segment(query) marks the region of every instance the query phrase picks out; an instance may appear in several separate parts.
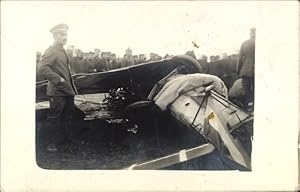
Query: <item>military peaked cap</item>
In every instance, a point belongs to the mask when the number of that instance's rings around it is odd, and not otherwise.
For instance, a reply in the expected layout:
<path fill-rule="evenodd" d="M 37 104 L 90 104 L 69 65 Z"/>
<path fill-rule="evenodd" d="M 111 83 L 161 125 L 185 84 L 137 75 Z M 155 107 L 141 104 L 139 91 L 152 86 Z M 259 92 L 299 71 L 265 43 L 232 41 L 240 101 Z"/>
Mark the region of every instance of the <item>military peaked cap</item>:
<path fill-rule="evenodd" d="M 67 26 L 69 25 L 63 24 L 59 24 L 57 25 L 56 25 L 50 29 L 50 32 L 53 33 L 63 32 L 67 32 L 69 27 Z"/>

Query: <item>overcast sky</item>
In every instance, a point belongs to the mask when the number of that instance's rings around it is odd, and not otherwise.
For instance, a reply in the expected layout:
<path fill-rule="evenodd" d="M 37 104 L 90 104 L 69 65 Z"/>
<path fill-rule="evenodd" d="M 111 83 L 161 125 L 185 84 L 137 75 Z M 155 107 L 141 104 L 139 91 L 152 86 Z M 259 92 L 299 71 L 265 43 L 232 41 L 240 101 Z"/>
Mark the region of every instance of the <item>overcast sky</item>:
<path fill-rule="evenodd" d="M 255 2 L 219 2 L 215 1 L 211 2 L 196 1 L 186 2 L 121 2 L 93 1 L 89 2 L 79 1 L 69 2 L 65 1 L 59 2 L 54 2 L 46 1 L 40 2 L 32 1 L 30 2 L 18 2 L 17 6 L 6 7 L 11 17 L 20 20 L 24 19 L 23 26 L 9 26 L 17 28 L 15 30 L 32 30 L 32 37 L 24 37 L 31 38 L 32 44 L 37 51 L 44 51 L 53 41 L 52 34 L 48 31 L 51 27 L 59 23 L 65 23 L 69 25 L 69 34 L 68 45 L 72 45 L 85 51 L 89 51 L 98 48 L 102 51 L 112 51 L 122 57 L 128 46 L 132 49 L 134 54 L 155 52 L 163 56 L 168 53 L 171 54 L 182 54 L 189 50 L 194 50 L 197 56 L 204 54 L 209 56 L 219 54 L 226 53 L 230 54 L 239 52 L 241 42 L 249 38 L 249 30 L 252 26 L 256 26 L 258 10 Z M 200 47 L 198 49 L 193 46 L 192 41 L 196 42 Z"/>

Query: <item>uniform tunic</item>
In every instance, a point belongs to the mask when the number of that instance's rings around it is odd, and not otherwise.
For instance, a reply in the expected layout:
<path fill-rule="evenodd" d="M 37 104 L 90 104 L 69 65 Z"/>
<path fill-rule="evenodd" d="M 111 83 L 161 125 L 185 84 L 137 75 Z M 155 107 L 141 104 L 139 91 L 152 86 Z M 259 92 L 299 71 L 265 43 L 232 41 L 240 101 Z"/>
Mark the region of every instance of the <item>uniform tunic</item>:
<path fill-rule="evenodd" d="M 47 90 L 47 95 L 50 96 L 73 96 L 77 94 L 78 94 L 73 80 L 71 75 L 70 68 L 70 60 L 62 46 L 57 45 L 53 44 L 55 45 L 51 46 L 47 49 L 42 57 L 40 69 L 39 70 L 40 74 L 44 76 L 48 81 Z M 61 77 L 62 78 L 66 81 L 64 82 L 60 82 Z"/>

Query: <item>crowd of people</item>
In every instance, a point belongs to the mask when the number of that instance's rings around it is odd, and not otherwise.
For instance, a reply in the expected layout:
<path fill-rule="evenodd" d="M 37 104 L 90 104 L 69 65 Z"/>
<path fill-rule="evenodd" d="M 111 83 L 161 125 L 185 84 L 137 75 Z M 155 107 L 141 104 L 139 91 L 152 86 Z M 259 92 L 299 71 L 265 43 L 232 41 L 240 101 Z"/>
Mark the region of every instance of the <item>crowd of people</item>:
<path fill-rule="evenodd" d="M 123 57 L 118 57 L 115 53 L 109 52 L 100 52 L 100 49 L 94 49 L 94 51 L 85 52 L 73 46 L 68 46 L 66 52 L 71 61 L 70 60 L 71 74 L 81 73 L 85 73 L 102 72 L 120 68 L 139 64 L 154 61 L 156 61 L 173 56 L 169 54 L 162 56 L 156 53 L 150 53 L 148 58 L 146 54 L 141 54 L 133 55 L 130 48 L 126 49 Z M 224 67 L 226 71 L 231 71 L 235 70 L 237 61 L 238 59 L 238 55 L 232 55 L 224 57 L 216 56 L 210 56 L 209 58 L 205 55 L 203 55 L 198 59 L 193 51 L 188 51 L 184 54 L 190 56 L 197 60 L 203 69 L 203 73 L 207 73 L 214 74 L 219 76 L 219 69 Z M 36 57 L 37 81 L 45 80 L 45 78 L 38 73 L 41 64 L 42 54 L 40 51 L 36 51 Z M 210 62 L 207 60 L 210 59 Z M 221 71 L 224 72 L 224 70 Z"/>
<path fill-rule="evenodd" d="M 147 58 L 147 54 L 138 54 L 134 55 L 132 50 L 129 48 L 126 49 L 123 57 L 120 57 L 110 51 L 106 52 L 102 52 L 97 48 L 92 51 L 85 52 L 75 47 L 71 45 L 65 50 L 67 54 L 70 61 L 71 74 L 83 73 L 87 73 L 102 72 L 148 62 L 161 60 L 162 59 L 173 56 L 174 55 L 167 54 L 163 57 L 155 53 L 150 53 Z M 228 55 L 224 52 L 221 56 L 219 55 L 211 55 L 209 58 L 205 55 L 200 56 L 198 59 L 193 50 L 185 52 L 184 54 L 192 57 L 198 61 L 202 69 L 202 73 L 210 74 L 215 75 L 221 78 L 224 82 L 227 88 L 230 89 L 233 85 L 241 76 L 240 71 L 242 66 L 241 63 L 242 63 L 240 54 L 245 54 L 243 53 Z M 45 77 L 39 73 L 39 69 L 41 65 L 42 56 L 42 52 L 36 51 L 36 66 L 37 70 L 36 80 L 39 81 L 45 80 Z M 243 84 L 247 84 L 245 76 L 245 73 L 243 76 Z M 240 87 L 242 85 L 237 85 Z M 252 85 L 249 86 L 253 87 Z"/>
<path fill-rule="evenodd" d="M 134 55 L 132 54 L 132 50 L 130 48 L 126 49 L 124 56 L 121 58 L 114 53 L 110 52 L 100 52 L 100 49 L 94 49 L 94 51 L 84 52 L 82 50 L 78 49 L 73 46 L 68 46 L 66 52 L 70 60 L 71 74 L 81 73 L 85 73 L 102 72 L 120 68 L 134 65 L 142 63 L 160 60 L 164 58 L 159 55 L 155 53 L 149 53 L 150 57 L 148 59 L 146 54 L 142 54 Z M 36 53 L 37 80 L 37 81 L 44 80 L 44 77 L 38 73 L 41 63 L 42 58 L 42 54 L 39 50 Z"/>

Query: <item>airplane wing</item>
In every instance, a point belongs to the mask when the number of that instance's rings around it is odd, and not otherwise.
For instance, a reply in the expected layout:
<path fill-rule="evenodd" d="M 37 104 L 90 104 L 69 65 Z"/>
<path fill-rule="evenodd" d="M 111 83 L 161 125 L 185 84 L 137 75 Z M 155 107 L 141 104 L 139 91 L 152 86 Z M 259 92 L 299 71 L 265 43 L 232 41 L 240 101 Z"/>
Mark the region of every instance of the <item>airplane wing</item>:
<path fill-rule="evenodd" d="M 201 66 L 196 60 L 191 57 L 184 55 L 176 56 L 171 58 L 158 61 L 150 62 L 127 67 L 104 72 L 90 73 L 81 73 L 73 75 L 79 94 L 107 93 L 110 89 L 114 88 L 123 87 L 128 87 L 135 92 L 142 98 L 146 98 L 149 93 L 153 87 L 157 82 L 176 68 L 180 68 L 181 73 L 198 73 L 202 72 Z M 36 82 L 36 101 L 43 101 L 47 100 L 46 91 L 47 81 Z"/>

